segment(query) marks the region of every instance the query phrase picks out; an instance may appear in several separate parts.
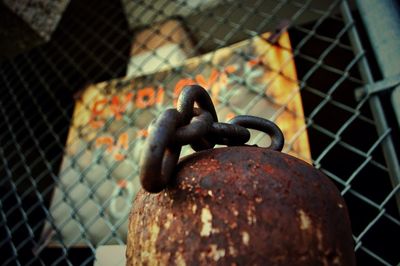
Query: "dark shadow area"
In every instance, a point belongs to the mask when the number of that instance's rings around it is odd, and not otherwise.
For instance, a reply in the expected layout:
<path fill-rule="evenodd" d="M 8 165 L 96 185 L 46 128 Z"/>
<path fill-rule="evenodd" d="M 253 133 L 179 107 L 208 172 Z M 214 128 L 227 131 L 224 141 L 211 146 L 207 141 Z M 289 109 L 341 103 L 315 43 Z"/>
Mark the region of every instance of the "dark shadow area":
<path fill-rule="evenodd" d="M 12 259 L 18 252 L 18 259 L 21 264 L 26 264 L 34 258 L 32 250 L 37 247 L 44 222 L 47 216 L 47 210 L 54 186 L 56 182 L 74 106 L 74 98 L 79 97 L 79 92 L 87 84 L 125 76 L 131 38 L 119 1 L 100 2 L 89 0 L 78 0 L 70 3 L 49 43 L 44 44 L 11 59 L 0 62 L 1 118 L 6 121 L 0 124 L 1 154 L 8 162 L 0 162 L 0 173 L 2 177 L 0 182 L 1 200 L 1 208 L 6 211 L 8 217 L 0 217 L 1 261 L 5 262 L 11 258 L 10 266 L 14 264 Z M 85 248 L 74 248 L 67 251 L 57 248 L 47 248 L 36 257 L 47 265 L 55 261 L 59 265 L 80 265 L 84 262 L 93 261 L 92 250 Z M 20 243 L 14 247 L 13 243 Z"/>

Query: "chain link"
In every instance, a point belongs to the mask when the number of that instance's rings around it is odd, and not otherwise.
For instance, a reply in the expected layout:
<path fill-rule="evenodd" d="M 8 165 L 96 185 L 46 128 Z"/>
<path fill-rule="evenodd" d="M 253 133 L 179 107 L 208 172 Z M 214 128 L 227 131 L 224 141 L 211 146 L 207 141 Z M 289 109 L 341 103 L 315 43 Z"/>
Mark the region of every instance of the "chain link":
<path fill-rule="evenodd" d="M 209 112 L 212 117 L 213 122 L 218 122 L 217 114 L 214 106 L 210 97 L 205 89 L 198 85 L 191 85 L 183 88 L 182 92 L 179 96 L 177 104 L 177 109 L 182 115 L 182 121 L 184 125 L 188 124 L 194 116 L 194 104 L 197 103 L 198 107 L 205 111 Z M 195 151 L 199 151 L 213 148 L 216 144 L 209 137 L 205 136 L 193 141 L 190 145 Z"/>
<path fill-rule="evenodd" d="M 170 140 L 174 139 L 176 130 L 182 120 L 181 115 L 176 109 L 167 109 L 153 122 L 151 124 L 149 128 L 149 134 L 143 148 L 143 152 L 140 162 L 140 172 L 139 174 L 142 187 L 149 192 L 155 193 L 159 192 L 165 188 L 169 182 L 172 173 L 178 161 L 181 149 L 181 145 L 173 145 Z"/>
<path fill-rule="evenodd" d="M 227 123 L 222 123 L 218 122 L 218 118 L 213 104 L 210 97 L 205 89 L 197 85 L 192 85 L 184 88 L 178 99 L 177 109 L 166 109 L 157 119 L 153 120 L 149 127 L 149 134 L 144 146 L 140 162 L 140 178 L 143 188 L 149 192 L 157 193 L 163 190 L 170 182 L 171 176 L 178 162 L 182 146 L 190 144 L 193 149 L 197 151 L 213 148 L 216 144 L 220 144 L 230 146 L 237 146 L 244 145 L 250 138 L 250 133 L 247 128 L 259 130 L 269 135 L 271 139 L 271 145 L 266 148 L 278 151 L 282 150 L 284 142 L 284 138 L 280 129 L 272 121 L 257 117 L 245 115 L 235 117 Z M 198 108 L 194 107 L 196 103 Z"/>
<path fill-rule="evenodd" d="M 181 127 L 177 129 L 174 140 L 171 140 L 181 145 L 186 145 L 196 143 L 202 140 L 203 137 L 208 133 L 214 122 L 212 115 L 208 112 L 202 109 L 198 108 L 194 108 L 194 116 L 189 124 Z"/>
<path fill-rule="evenodd" d="M 281 151 L 284 145 L 284 137 L 282 132 L 278 126 L 274 123 L 268 120 L 258 117 L 246 115 L 239 115 L 228 121 L 231 124 L 261 131 L 265 133 L 270 136 L 271 140 L 271 144 L 267 148 L 277 151 Z"/>

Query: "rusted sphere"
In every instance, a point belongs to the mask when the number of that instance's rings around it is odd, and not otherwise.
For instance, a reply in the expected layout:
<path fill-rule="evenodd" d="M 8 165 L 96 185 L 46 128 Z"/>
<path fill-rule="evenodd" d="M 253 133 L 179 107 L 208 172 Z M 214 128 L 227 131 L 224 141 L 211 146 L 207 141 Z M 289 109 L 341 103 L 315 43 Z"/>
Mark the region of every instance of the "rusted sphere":
<path fill-rule="evenodd" d="M 286 154 L 256 147 L 230 147 L 203 151 L 187 157 L 179 163 L 175 176 L 175 182 L 160 194 L 151 194 L 141 190 L 135 199 L 130 217 L 127 250 L 127 265 L 169 265 L 173 264 L 186 265 L 207 265 L 211 264 L 232 265 L 355 265 L 355 261 L 350 223 L 345 203 L 336 187 L 329 179 L 306 163 Z"/>

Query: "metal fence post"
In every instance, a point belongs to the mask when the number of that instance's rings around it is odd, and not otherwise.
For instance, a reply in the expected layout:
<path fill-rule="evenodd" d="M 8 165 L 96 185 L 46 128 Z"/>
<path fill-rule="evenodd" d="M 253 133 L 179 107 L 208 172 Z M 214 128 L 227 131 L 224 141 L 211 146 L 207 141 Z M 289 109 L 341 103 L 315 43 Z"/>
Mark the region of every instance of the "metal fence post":
<path fill-rule="evenodd" d="M 400 7 L 398 1 L 392 0 L 357 0 L 356 2 L 363 21 L 378 63 L 384 79 L 398 79 L 400 75 Z M 387 162 L 392 183 L 395 187 L 400 181 L 400 168 L 392 138 L 388 136 L 382 146 L 384 151 L 384 155 Z M 377 95 L 373 94 L 370 99 L 371 108 L 374 114 L 378 132 L 381 135 L 388 127 L 382 108 L 380 101 Z M 392 94 L 392 103 L 396 113 L 398 121 L 400 125 L 400 106 L 398 106 L 398 102 L 400 91 L 400 86 L 397 85 Z M 400 209 L 400 197 L 397 192 L 397 203 Z M 372 83 L 371 76 L 365 80 Z"/>

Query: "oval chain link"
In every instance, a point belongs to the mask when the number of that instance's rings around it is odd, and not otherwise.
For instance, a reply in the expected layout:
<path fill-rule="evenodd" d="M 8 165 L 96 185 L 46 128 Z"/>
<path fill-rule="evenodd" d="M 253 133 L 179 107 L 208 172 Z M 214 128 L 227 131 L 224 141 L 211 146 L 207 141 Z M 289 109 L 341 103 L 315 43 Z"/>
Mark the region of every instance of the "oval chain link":
<path fill-rule="evenodd" d="M 205 89 L 197 85 L 192 85 L 184 88 L 178 100 L 178 105 L 177 109 L 168 109 L 161 113 L 157 119 L 153 120 L 149 127 L 149 134 L 144 145 L 139 167 L 140 167 L 140 179 L 143 188 L 149 192 L 153 193 L 157 193 L 163 190 L 170 183 L 172 174 L 178 162 L 182 146 L 190 144 L 195 151 L 213 148 L 215 144 L 221 144 L 231 146 L 237 146 L 244 145 L 250 138 L 250 133 L 247 128 L 258 130 L 263 132 L 269 135 L 271 139 L 271 145 L 266 148 L 281 152 L 284 142 L 284 138 L 280 129 L 272 121 L 257 117 L 245 115 L 238 116 L 234 118 L 227 123 L 219 123 L 216 112 L 210 97 Z M 195 108 L 195 102 L 199 108 Z"/>
<path fill-rule="evenodd" d="M 177 106 L 177 110 L 182 114 L 182 123 L 185 125 L 189 123 L 194 115 L 194 108 L 195 102 L 199 108 L 205 111 L 209 112 L 213 119 L 213 122 L 218 122 L 217 114 L 215 108 L 209 95 L 205 89 L 198 85 L 190 85 L 185 87 L 184 87 L 181 93 L 178 98 Z M 213 148 L 216 144 L 211 139 L 204 135 L 204 136 L 194 141 L 190 144 L 194 151 L 199 151 Z"/>
<path fill-rule="evenodd" d="M 228 121 L 228 123 L 241 126 L 247 128 L 258 130 L 265 133 L 270 136 L 271 140 L 270 146 L 265 148 L 277 151 L 281 151 L 284 145 L 284 137 L 282 132 L 278 126 L 274 123 L 268 120 L 258 117 L 246 115 L 239 115 Z"/>

